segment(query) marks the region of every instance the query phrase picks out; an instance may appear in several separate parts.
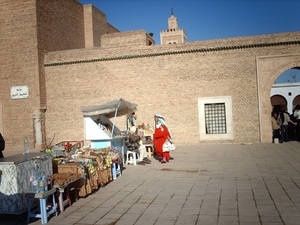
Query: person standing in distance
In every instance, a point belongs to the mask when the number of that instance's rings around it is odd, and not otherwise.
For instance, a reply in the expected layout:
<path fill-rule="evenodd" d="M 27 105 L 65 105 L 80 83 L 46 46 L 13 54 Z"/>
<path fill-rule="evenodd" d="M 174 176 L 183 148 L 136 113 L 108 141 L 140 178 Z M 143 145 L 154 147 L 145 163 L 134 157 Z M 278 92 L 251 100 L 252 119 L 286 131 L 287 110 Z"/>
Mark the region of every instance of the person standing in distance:
<path fill-rule="evenodd" d="M 4 156 L 2 152 L 5 148 L 5 141 L 1 133 L 0 134 L 0 158 L 4 158 Z"/>
<path fill-rule="evenodd" d="M 294 116 L 296 120 L 296 139 L 299 143 L 300 141 L 300 105 L 298 105 L 295 107 Z"/>
<path fill-rule="evenodd" d="M 163 117 L 159 114 L 155 114 L 154 116 L 155 124 L 154 134 L 153 137 L 155 152 L 161 161 L 161 163 L 165 163 L 174 158 L 170 157 L 170 152 L 163 152 L 163 145 L 167 139 L 173 140 L 171 134 Z"/>

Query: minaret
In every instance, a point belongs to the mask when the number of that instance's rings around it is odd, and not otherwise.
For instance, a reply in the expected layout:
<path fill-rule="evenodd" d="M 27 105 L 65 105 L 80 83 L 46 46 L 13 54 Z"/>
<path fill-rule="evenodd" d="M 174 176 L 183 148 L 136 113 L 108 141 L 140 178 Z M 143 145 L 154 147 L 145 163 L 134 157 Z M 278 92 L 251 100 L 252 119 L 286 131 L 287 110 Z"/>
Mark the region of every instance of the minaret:
<path fill-rule="evenodd" d="M 177 18 L 173 15 L 173 7 L 171 10 L 171 16 L 168 20 L 168 29 L 163 31 L 160 31 L 160 39 L 161 45 L 175 44 L 180 43 L 185 43 L 186 41 L 186 34 L 184 29 L 182 28 L 183 29 L 178 28 L 178 22 Z"/>

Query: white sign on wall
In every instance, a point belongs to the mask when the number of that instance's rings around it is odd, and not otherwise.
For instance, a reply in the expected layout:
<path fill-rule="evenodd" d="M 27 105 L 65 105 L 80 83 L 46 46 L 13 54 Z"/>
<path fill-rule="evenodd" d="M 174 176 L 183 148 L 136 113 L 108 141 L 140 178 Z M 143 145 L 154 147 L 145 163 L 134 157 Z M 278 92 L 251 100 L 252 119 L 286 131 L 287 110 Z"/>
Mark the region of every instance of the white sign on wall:
<path fill-rule="evenodd" d="M 17 99 L 28 98 L 29 96 L 28 86 L 15 86 L 11 87 L 11 98 L 13 99 Z"/>

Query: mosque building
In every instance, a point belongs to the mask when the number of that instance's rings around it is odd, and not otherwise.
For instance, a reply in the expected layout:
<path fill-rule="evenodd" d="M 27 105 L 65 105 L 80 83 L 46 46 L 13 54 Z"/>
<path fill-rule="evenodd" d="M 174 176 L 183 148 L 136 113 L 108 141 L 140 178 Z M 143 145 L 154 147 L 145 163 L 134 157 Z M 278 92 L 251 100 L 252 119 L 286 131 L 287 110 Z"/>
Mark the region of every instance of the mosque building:
<path fill-rule="evenodd" d="M 38 151 L 49 145 L 68 140 L 83 140 L 85 136 L 84 126 L 84 117 L 80 107 L 97 105 L 121 98 L 137 104 L 137 122 L 153 124 L 153 114 L 158 113 L 164 116 L 172 132 L 173 138 L 178 145 L 222 143 L 253 143 L 258 142 L 271 143 L 272 139 L 270 114 L 272 110 L 272 95 L 278 95 L 274 82 L 280 74 L 289 69 L 300 67 L 300 32 L 292 32 L 191 42 L 187 42 L 187 34 L 184 29 L 179 27 L 178 20 L 172 12 L 166 30 L 160 31 L 160 44 L 155 43 L 152 35 L 143 30 L 121 32 L 106 20 L 106 13 L 92 5 L 83 5 L 75 0 L 53 1 L 29 0 L 1 0 L 0 5 L 1 18 L 0 23 L 2 34 L 1 40 L 0 71 L 1 86 L 0 93 L 0 130 L 6 141 L 6 150 L 18 150 L 23 148 L 24 136 L 28 137 L 31 149 Z M 292 95 L 285 95 L 287 106 L 291 111 L 291 105 L 300 104 L 299 95 L 291 90 Z M 125 118 L 117 118 L 116 123 L 120 129 L 125 129 Z"/>

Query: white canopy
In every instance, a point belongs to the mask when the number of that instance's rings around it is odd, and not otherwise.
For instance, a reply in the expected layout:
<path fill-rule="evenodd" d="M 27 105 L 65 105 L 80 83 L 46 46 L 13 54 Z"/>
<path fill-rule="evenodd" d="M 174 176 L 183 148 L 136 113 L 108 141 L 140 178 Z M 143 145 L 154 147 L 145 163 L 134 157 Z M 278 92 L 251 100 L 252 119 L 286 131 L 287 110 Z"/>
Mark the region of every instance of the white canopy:
<path fill-rule="evenodd" d="M 137 110 L 137 104 L 128 102 L 121 98 L 116 100 L 99 105 L 89 106 L 85 107 L 81 107 L 82 112 L 84 116 L 104 115 L 108 118 L 112 118 L 112 117 L 125 115 L 129 113 L 133 112 Z"/>
<path fill-rule="evenodd" d="M 116 100 L 99 105 L 83 107 L 81 107 L 82 112 L 85 117 L 90 117 L 94 120 L 100 119 L 101 115 L 102 117 L 104 116 L 108 118 L 113 118 L 114 116 L 114 121 L 112 125 L 112 129 L 111 134 L 112 137 L 115 129 L 115 125 L 116 117 L 119 116 L 125 115 L 129 113 L 133 112 L 137 110 L 137 104 L 128 102 L 121 98 Z"/>

